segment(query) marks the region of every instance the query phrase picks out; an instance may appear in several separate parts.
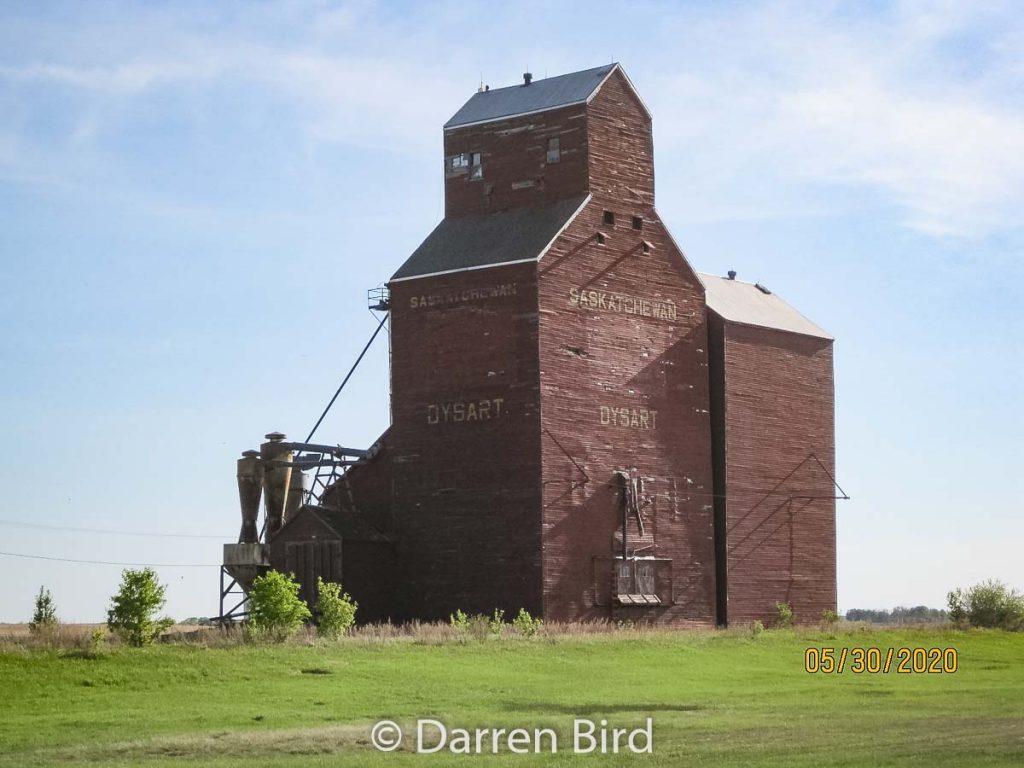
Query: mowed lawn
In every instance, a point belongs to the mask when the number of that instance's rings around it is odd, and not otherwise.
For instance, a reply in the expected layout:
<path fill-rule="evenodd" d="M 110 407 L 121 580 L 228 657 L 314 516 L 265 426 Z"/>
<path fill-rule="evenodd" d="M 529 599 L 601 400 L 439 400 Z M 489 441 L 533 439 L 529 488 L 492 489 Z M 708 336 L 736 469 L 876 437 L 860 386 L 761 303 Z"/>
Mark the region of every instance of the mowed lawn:
<path fill-rule="evenodd" d="M 592 765 L 701 766 L 925 766 L 1024 765 L 1024 634 L 951 630 L 835 631 L 769 631 L 756 638 L 740 632 L 647 633 L 632 632 L 432 645 L 405 640 L 374 642 L 351 640 L 311 646 L 205 648 L 180 644 L 110 651 L 98 659 L 75 658 L 55 652 L 8 650 L 0 652 L 0 766 L 126 765 L 279 766 Z M 493 755 L 414 754 L 409 745 L 393 753 L 378 753 L 369 743 L 370 725 L 387 717 L 413 730 L 416 719 L 430 717 L 460 728 L 553 727 L 560 735 L 558 755 Z M 959 651 L 959 670 L 953 674 L 806 674 L 803 653 L 808 646 L 953 647 Z M 570 735 L 574 718 L 606 719 L 611 726 L 634 727 L 654 718 L 653 755 L 573 755 Z"/>

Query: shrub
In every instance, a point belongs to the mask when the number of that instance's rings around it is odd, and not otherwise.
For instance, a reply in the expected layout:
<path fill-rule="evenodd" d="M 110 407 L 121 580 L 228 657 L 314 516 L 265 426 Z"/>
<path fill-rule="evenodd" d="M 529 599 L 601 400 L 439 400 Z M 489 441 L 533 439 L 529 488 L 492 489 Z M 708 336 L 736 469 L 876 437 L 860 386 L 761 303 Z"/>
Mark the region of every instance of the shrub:
<path fill-rule="evenodd" d="M 174 622 L 169 618 L 155 618 L 156 614 L 165 604 L 166 585 L 159 584 L 156 572 L 150 568 L 138 570 L 125 569 L 122 573 L 122 580 L 118 593 L 113 596 L 107 619 L 109 629 L 119 635 L 123 641 L 132 646 L 139 647 L 149 644 Z"/>
<path fill-rule="evenodd" d="M 324 581 L 318 576 L 317 583 L 318 594 L 317 611 L 319 617 L 318 632 L 322 637 L 336 638 L 348 631 L 354 623 L 358 606 L 347 593 L 342 593 L 340 584 Z"/>
<path fill-rule="evenodd" d="M 294 579 L 293 575 L 272 570 L 254 579 L 249 593 L 250 607 L 249 619 L 247 628 L 251 637 L 266 637 L 273 640 L 282 641 L 299 629 L 311 616 L 308 606 L 299 596 L 300 586 Z"/>
<path fill-rule="evenodd" d="M 759 620 L 755 620 L 751 623 L 750 628 L 751 634 L 755 639 L 761 636 L 765 630 L 764 624 Z"/>
<path fill-rule="evenodd" d="M 503 631 L 504 625 L 504 611 L 502 610 L 495 609 L 492 616 L 488 620 L 488 628 L 491 634 L 496 637 L 500 637 Z"/>
<path fill-rule="evenodd" d="M 30 632 L 35 635 L 51 635 L 60 624 L 56 614 L 56 608 L 49 590 L 41 586 L 35 601 L 33 617 L 29 624 Z"/>
<path fill-rule="evenodd" d="M 460 636 L 465 636 L 469 634 L 470 626 L 470 621 L 468 616 L 462 610 L 458 609 L 449 617 L 449 623 L 452 629 Z"/>
<path fill-rule="evenodd" d="M 775 626 L 779 628 L 783 628 L 792 626 L 794 618 L 792 607 L 788 602 L 777 602 L 776 607 Z"/>
<path fill-rule="evenodd" d="M 838 623 L 839 619 L 839 615 L 836 611 L 829 609 L 822 610 L 821 616 L 823 624 L 830 627 Z"/>
<path fill-rule="evenodd" d="M 527 638 L 531 638 L 537 635 L 543 625 L 543 620 L 538 617 L 534 619 L 525 608 L 521 608 L 519 612 L 512 622 L 513 626 L 519 631 L 521 635 Z"/>
<path fill-rule="evenodd" d="M 959 626 L 969 625 L 975 627 L 998 628 L 1016 631 L 1024 629 L 1024 596 L 999 581 L 990 579 L 974 586 L 965 591 L 959 588 L 947 594 L 950 619 Z"/>

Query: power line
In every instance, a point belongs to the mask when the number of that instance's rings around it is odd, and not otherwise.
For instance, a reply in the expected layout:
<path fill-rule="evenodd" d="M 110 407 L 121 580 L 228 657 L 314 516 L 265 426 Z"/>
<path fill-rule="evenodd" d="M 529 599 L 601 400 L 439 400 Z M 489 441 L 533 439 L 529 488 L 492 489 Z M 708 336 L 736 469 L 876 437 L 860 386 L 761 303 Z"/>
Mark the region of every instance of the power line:
<path fill-rule="evenodd" d="M 57 526 L 8 520 L 0 520 L 0 525 L 4 525 L 38 529 L 47 530 L 79 532 L 84 533 L 119 535 L 147 537 L 172 538 L 215 539 L 223 541 L 229 541 L 234 537 L 206 534 L 190 534 L 132 531 L 65 526 Z"/>
<path fill-rule="evenodd" d="M 0 552 L 0 556 L 61 562 L 100 565 L 135 567 L 165 567 L 169 568 L 180 567 L 220 567 L 220 564 L 180 563 L 141 563 L 106 561 L 64 558 L 8 552 Z"/>

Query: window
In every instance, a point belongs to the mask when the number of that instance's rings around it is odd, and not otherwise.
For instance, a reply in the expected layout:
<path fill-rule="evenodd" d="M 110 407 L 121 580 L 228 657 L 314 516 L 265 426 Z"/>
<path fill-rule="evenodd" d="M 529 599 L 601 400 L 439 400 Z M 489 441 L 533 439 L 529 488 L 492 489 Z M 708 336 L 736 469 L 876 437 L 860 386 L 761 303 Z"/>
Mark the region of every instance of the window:
<path fill-rule="evenodd" d="M 597 244 L 603 246 L 606 242 L 606 237 L 603 233 L 599 232 L 597 234 Z"/>
<path fill-rule="evenodd" d="M 446 157 L 445 164 L 445 174 L 446 178 L 462 175 L 468 173 L 469 163 L 469 157 L 467 153 L 462 153 Z"/>
<path fill-rule="evenodd" d="M 642 230 L 643 226 L 643 218 L 639 216 L 632 216 L 632 228 L 635 230 Z"/>
<path fill-rule="evenodd" d="M 445 165 L 445 172 L 446 178 L 468 174 L 470 179 L 478 179 L 483 177 L 482 170 L 481 157 L 480 153 L 460 153 L 446 158 Z"/>
<path fill-rule="evenodd" d="M 646 255 L 650 255 L 651 249 L 650 244 L 646 241 L 642 241 L 642 254 L 646 256 Z"/>
<path fill-rule="evenodd" d="M 560 160 L 560 139 L 557 137 L 548 139 L 547 152 L 547 164 L 558 163 Z"/>
<path fill-rule="evenodd" d="M 604 224 L 614 226 L 615 222 L 615 216 L 614 212 L 605 209 L 603 217 Z"/>

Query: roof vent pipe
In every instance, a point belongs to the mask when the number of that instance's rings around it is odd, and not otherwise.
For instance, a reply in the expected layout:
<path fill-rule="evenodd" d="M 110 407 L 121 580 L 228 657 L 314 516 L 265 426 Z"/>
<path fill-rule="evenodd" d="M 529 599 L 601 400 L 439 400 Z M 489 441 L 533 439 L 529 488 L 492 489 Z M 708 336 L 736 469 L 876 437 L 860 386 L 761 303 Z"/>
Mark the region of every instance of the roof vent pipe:
<path fill-rule="evenodd" d="M 523 74 L 524 86 L 529 86 L 531 83 L 533 75 L 529 72 L 526 72 Z"/>
<path fill-rule="evenodd" d="M 735 280 L 738 273 L 734 270 L 728 270 L 727 275 L 729 280 Z"/>

